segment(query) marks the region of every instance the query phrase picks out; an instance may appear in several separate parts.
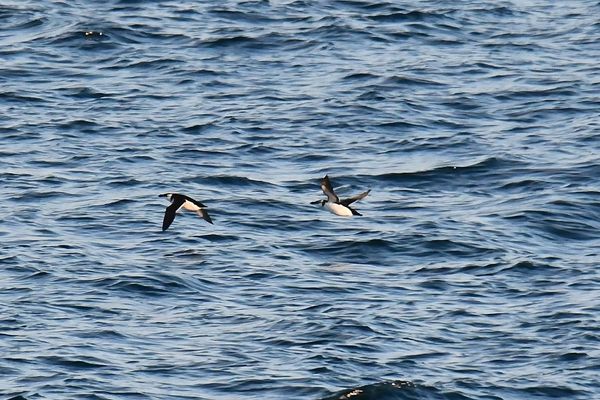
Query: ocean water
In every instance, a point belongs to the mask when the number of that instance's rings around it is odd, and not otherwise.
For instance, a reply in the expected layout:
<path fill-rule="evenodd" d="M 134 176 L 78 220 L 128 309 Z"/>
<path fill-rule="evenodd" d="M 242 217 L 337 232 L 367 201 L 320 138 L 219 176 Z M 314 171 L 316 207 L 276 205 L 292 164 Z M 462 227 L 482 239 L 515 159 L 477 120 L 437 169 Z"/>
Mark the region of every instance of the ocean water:
<path fill-rule="evenodd" d="M 600 399 L 600 4 L 597 0 L 429 1 L 238 1 L 204 2 L 117 0 L 2 0 L 0 12 L 0 399 L 178 399 L 450 400 Z M 370 196 L 355 204 L 363 217 L 340 218 L 309 202 L 323 198 L 318 180 L 328 173 L 341 198 L 371 188 Z M 158 193 L 182 192 L 208 205 L 214 226 L 190 213 L 181 213 L 167 232 L 160 231 L 166 202 Z"/>

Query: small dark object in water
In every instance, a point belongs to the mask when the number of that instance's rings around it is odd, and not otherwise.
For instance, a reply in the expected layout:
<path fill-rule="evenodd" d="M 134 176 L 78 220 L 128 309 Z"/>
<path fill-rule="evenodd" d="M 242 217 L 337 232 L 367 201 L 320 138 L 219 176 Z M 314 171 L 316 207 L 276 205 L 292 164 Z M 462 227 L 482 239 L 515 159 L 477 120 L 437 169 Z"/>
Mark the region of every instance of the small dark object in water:
<path fill-rule="evenodd" d="M 403 390 L 407 389 L 414 389 L 415 385 L 411 382 L 397 380 L 399 381 L 388 381 L 344 390 L 321 400 L 365 400 L 385 398 L 386 399 L 396 398 L 394 394 L 400 393 L 409 394 Z M 407 399 L 411 399 L 414 397 L 407 397 Z"/>
<path fill-rule="evenodd" d="M 99 39 L 103 37 L 104 36 L 103 32 L 95 31 L 88 31 L 84 32 L 84 34 L 85 37 L 91 39 Z"/>

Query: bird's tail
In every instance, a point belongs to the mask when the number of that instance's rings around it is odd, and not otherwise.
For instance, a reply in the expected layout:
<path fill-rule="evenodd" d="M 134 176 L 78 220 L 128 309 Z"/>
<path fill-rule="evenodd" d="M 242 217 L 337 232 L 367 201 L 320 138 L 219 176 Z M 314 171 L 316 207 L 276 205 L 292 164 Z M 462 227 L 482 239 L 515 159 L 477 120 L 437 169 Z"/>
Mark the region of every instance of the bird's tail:
<path fill-rule="evenodd" d="M 200 209 L 195 212 L 199 215 L 199 216 L 208 222 L 208 223 L 213 224 L 213 222 L 206 209 Z"/>

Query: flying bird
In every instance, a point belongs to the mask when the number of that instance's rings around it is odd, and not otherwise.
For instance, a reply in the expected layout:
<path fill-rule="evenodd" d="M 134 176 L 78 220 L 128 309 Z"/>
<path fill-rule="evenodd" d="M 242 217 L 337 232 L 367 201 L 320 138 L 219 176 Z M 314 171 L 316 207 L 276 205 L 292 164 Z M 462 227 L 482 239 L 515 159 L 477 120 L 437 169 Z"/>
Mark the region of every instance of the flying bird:
<path fill-rule="evenodd" d="M 320 186 L 323 192 L 327 196 L 327 200 L 319 200 L 311 202 L 311 204 L 316 204 L 321 203 L 321 206 L 325 206 L 328 210 L 334 214 L 342 216 L 363 215 L 349 206 L 352 203 L 362 199 L 370 193 L 370 189 L 355 196 L 345 199 L 340 200 L 338 196 L 335 194 L 328 176 L 327 174 L 320 182 Z"/>
<path fill-rule="evenodd" d="M 166 208 L 162 226 L 163 231 L 167 230 L 175 218 L 177 212 L 182 208 L 191 211 L 196 212 L 198 215 L 211 224 L 213 223 L 206 209 L 207 207 L 202 203 L 182 194 L 174 193 L 166 193 L 164 194 L 160 194 L 159 197 L 166 197 L 172 204 Z"/>

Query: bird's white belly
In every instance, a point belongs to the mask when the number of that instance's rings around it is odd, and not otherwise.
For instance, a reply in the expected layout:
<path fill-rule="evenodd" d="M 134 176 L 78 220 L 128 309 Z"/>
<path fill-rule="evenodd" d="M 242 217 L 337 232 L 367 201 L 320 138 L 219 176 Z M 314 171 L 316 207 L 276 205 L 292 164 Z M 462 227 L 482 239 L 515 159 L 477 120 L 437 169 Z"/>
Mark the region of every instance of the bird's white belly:
<path fill-rule="evenodd" d="M 183 208 L 190 211 L 196 211 L 200 210 L 200 207 L 199 207 L 195 204 L 191 202 L 186 200 L 183 204 L 181 208 Z"/>
<path fill-rule="evenodd" d="M 340 204 L 328 202 L 324 204 L 326 205 L 325 206 L 328 210 L 334 214 L 341 216 L 351 216 L 353 215 L 350 209 Z"/>

